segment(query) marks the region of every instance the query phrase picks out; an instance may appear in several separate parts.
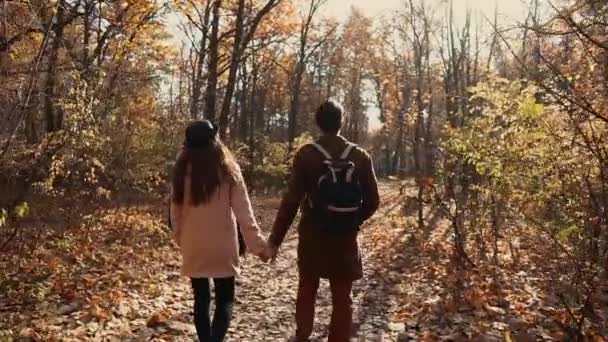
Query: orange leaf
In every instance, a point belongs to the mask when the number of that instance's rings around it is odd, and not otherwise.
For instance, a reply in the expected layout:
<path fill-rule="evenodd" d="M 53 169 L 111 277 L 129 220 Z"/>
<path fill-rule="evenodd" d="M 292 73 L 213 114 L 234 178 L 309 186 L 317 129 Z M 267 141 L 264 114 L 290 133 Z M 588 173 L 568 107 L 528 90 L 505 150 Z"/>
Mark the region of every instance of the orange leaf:
<path fill-rule="evenodd" d="M 159 326 L 165 324 L 168 319 L 166 313 L 162 311 L 159 311 L 155 313 L 148 319 L 147 323 L 147 327 L 152 328 L 158 327 Z"/>
<path fill-rule="evenodd" d="M 96 304 L 93 304 L 89 313 L 89 316 L 92 320 L 93 318 L 99 321 L 103 321 L 111 319 L 110 318 L 110 316 L 108 312 L 100 307 Z"/>

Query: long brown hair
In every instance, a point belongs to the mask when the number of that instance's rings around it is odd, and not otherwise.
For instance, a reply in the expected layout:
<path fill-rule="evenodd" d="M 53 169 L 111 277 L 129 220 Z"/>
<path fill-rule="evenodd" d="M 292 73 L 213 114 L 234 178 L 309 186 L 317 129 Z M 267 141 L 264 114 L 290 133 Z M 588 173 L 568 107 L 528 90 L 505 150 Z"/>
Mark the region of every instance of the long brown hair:
<path fill-rule="evenodd" d="M 192 148 L 185 145 L 177 160 L 173 172 L 172 184 L 173 188 L 172 201 L 177 204 L 183 204 L 185 199 L 185 190 L 186 178 L 189 177 L 190 181 L 190 201 L 192 205 L 197 206 L 201 204 L 208 203 L 213 195 L 224 181 L 234 183 L 238 176 L 238 171 L 232 154 L 226 146 L 217 138 L 213 138 L 208 146 Z"/>

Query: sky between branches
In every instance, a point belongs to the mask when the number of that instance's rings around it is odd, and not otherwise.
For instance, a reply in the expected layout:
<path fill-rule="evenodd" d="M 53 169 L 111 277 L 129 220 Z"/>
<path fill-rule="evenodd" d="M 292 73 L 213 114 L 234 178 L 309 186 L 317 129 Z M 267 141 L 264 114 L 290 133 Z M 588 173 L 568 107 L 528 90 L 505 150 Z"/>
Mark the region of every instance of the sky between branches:
<path fill-rule="evenodd" d="M 489 17 L 493 17 L 494 11 L 496 7 L 503 20 L 516 20 L 524 16 L 529 1 L 519 0 L 452 0 L 454 8 L 454 13 L 457 18 L 464 18 L 467 9 L 470 9 L 474 14 L 477 11 Z M 332 16 L 343 20 L 349 15 L 351 6 L 355 6 L 363 11 L 369 16 L 388 15 L 396 9 L 404 8 L 404 0 L 328 0 L 324 7 L 323 14 L 328 16 Z M 430 4 L 449 4 L 448 0 L 438 0 L 436 1 L 429 1 Z"/>
<path fill-rule="evenodd" d="M 497 10 L 501 24 L 520 22 L 524 20 L 529 2 L 529 0 L 451 0 L 453 4 L 455 22 L 457 25 L 463 23 L 466 17 L 466 13 L 470 10 L 473 15 L 479 23 L 484 23 L 485 19 L 482 17 L 493 18 Z M 351 13 L 351 8 L 355 7 L 370 17 L 377 18 L 384 16 L 389 16 L 397 10 L 405 9 L 406 0 L 328 0 L 319 13 L 322 17 L 333 17 L 337 19 L 341 22 L 345 21 Z M 173 35 L 177 45 L 181 45 L 181 40 L 185 38 L 181 32 L 179 26 L 179 19 L 174 17 L 169 20 L 169 30 Z M 368 115 L 370 119 L 370 130 L 373 131 L 381 128 L 381 124 L 378 119 L 378 109 L 373 105 L 368 105 Z M 429 0 L 428 2 L 431 6 L 435 6 L 440 11 L 444 11 L 450 0 Z M 304 11 L 308 1 L 301 0 Z"/>
<path fill-rule="evenodd" d="M 463 23 L 465 19 L 468 10 L 483 24 L 483 16 L 489 18 L 493 18 L 496 10 L 498 14 L 501 24 L 520 22 L 525 18 L 527 8 L 529 1 L 521 0 L 452 0 L 455 20 L 456 23 Z M 328 0 L 321 12 L 323 16 L 334 17 L 342 21 L 346 20 L 351 12 L 351 7 L 355 7 L 364 12 L 367 16 L 374 17 L 389 16 L 397 10 L 405 8 L 405 0 Z M 382 127 L 378 119 L 378 108 L 372 105 L 368 107 L 368 115 L 370 118 L 370 130 L 374 131 Z M 449 0 L 438 0 L 434 3 L 432 0 L 428 2 L 434 6 L 444 6 L 449 5 Z"/>

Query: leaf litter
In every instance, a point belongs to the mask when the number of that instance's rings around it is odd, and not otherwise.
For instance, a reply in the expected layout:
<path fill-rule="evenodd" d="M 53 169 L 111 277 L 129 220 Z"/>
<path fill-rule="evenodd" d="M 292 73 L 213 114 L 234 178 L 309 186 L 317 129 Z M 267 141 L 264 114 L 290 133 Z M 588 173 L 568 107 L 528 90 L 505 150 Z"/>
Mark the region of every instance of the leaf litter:
<path fill-rule="evenodd" d="M 98 211 L 84 219 L 80 228 L 88 230 L 87 239 L 77 239 L 83 232 L 76 229 L 63 238 L 68 243 L 49 242 L 25 260 L 13 255 L 2 256 L 0 264 L 5 272 L 0 280 L 0 338 L 40 341 L 190 341 L 196 337 L 191 315 L 192 297 L 188 280 L 179 275 L 180 258 L 164 225 L 166 209 L 159 205 L 142 205 Z M 527 341 L 564 339 L 564 333 L 557 322 L 566 323 L 570 318 L 549 285 L 548 269 L 537 262 L 548 255 L 541 248 L 543 241 L 529 239 L 519 253 L 526 256 L 519 264 L 506 260 L 501 268 L 483 264 L 472 270 L 460 267 L 452 257 L 448 225 L 440 219 L 423 231 L 417 231 L 415 218 L 403 212 L 399 194 L 392 183 L 383 183 L 381 187 L 383 207 L 362 230 L 360 240 L 364 258 L 365 278 L 354 285 L 354 340 L 366 341 Z M 251 255 L 243 258 L 242 275 L 238 278 L 235 314 L 230 331 L 230 341 L 284 341 L 296 331 L 293 320 L 297 287 L 296 252 L 297 238 L 292 228 L 275 265 L 265 265 Z M 327 283 L 323 283 L 319 292 L 314 338 L 320 340 L 326 337 L 331 311 L 331 299 Z M 264 230 L 268 232 L 279 204 L 278 198 L 254 198 L 257 215 Z M 595 313 L 605 319 L 607 301 Z M 597 336 L 593 341 L 599 341 L 608 336 L 608 328 L 603 326 L 604 337 Z M 428 216 L 438 215 L 430 210 Z"/>

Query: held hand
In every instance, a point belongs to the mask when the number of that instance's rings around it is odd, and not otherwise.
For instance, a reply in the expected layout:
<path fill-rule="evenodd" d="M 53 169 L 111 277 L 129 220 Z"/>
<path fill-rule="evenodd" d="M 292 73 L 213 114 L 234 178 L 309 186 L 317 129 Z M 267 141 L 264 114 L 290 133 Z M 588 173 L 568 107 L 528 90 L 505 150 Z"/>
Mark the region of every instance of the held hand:
<path fill-rule="evenodd" d="M 173 241 L 175 245 L 179 249 L 181 249 L 181 245 L 180 236 L 176 233 L 174 233 L 173 236 Z"/>
<path fill-rule="evenodd" d="M 265 247 L 262 252 L 258 255 L 262 262 L 266 263 L 271 259 L 271 255 L 269 251 L 268 247 Z"/>
<path fill-rule="evenodd" d="M 273 248 L 269 245 L 268 244 L 258 256 L 265 263 L 269 262 L 270 260 L 273 264 L 274 263 L 276 256 L 276 249 Z"/>
<path fill-rule="evenodd" d="M 268 252 L 270 257 L 271 263 L 275 264 L 278 253 L 279 248 L 269 243 L 268 246 Z"/>

